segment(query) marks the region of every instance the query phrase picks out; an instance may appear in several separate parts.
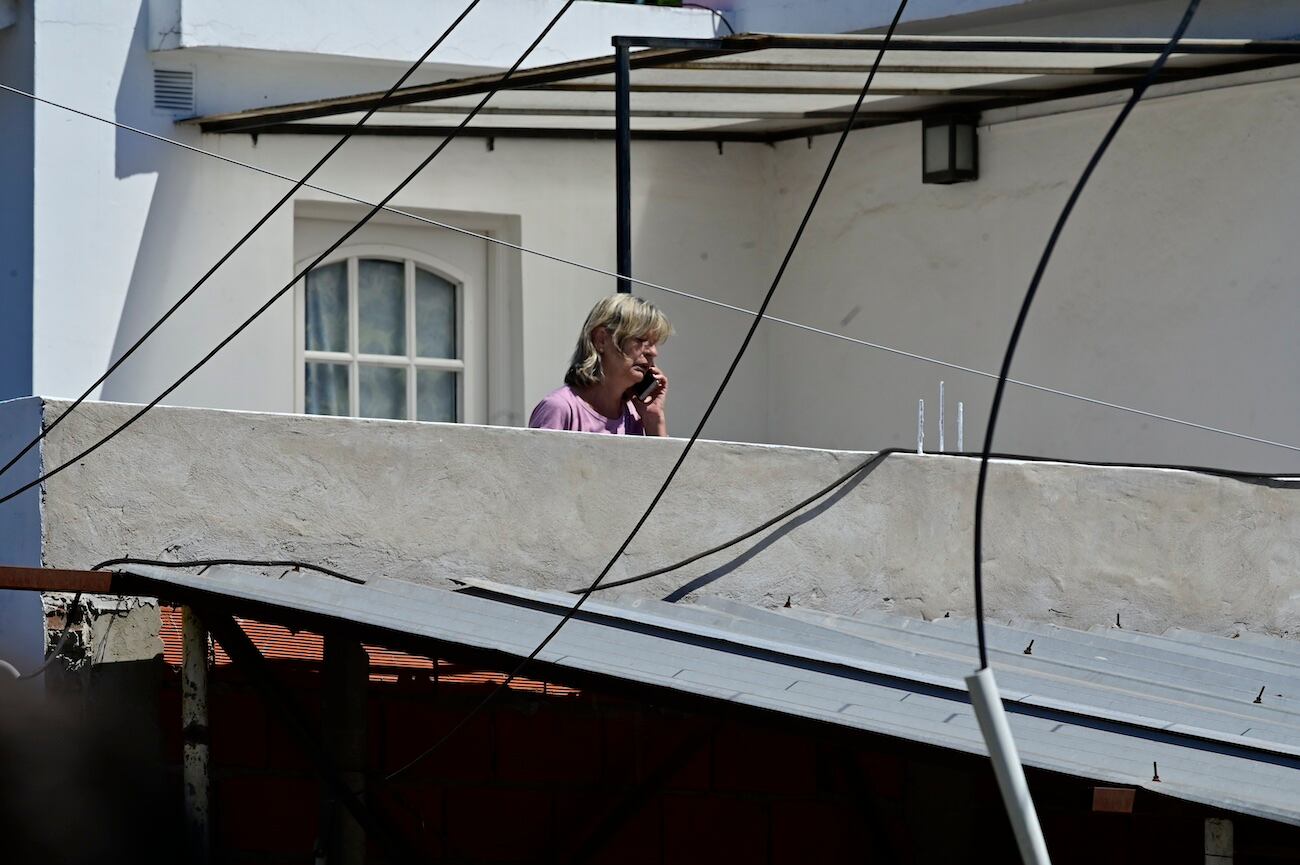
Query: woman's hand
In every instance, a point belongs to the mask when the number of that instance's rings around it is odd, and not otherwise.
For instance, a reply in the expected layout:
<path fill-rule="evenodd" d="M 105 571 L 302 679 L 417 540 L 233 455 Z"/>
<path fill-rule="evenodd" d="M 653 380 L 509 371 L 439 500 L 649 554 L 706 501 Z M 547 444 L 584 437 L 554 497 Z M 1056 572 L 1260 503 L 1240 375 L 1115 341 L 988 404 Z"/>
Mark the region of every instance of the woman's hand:
<path fill-rule="evenodd" d="M 647 435 L 664 437 L 668 435 L 665 409 L 668 386 L 668 378 L 658 367 L 650 367 L 649 371 L 656 380 L 656 385 L 644 400 L 634 396 L 631 401 L 645 429 Z"/>

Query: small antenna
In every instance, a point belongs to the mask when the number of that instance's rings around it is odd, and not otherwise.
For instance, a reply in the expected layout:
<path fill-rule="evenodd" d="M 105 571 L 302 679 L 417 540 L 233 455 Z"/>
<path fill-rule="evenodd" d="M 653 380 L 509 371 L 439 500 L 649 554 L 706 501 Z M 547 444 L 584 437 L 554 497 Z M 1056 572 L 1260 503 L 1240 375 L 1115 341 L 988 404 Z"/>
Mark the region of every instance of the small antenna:
<path fill-rule="evenodd" d="M 917 427 L 917 455 L 924 454 L 923 445 L 924 447 L 924 400 L 920 399 L 918 402 Z"/>
<path fill-rule="evenodd" d="M 945 452 L 945 410 L 944 381 L 940 379 L 939 386 L 938 427 L 938 452 L 941 453 Z"/>

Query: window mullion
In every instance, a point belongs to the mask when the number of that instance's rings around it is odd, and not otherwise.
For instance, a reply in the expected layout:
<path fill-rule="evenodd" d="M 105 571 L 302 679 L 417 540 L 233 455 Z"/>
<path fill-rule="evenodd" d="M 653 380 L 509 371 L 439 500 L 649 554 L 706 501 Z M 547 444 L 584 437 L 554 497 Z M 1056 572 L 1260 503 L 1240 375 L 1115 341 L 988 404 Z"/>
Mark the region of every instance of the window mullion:
<path fill-rule="evenodd" d="M 407 368 L 406 382 L 408 407 L 407 418 L 413 421 L 418 420 L 416 370 L 411 360 L 416 356 L 415 297 L 415 264 L 413 260 L 408 259 L 404 262 L 406 313 L 406 326 Z"/>
<path fill-rule="evenodd" d="M 348 296 L 349 310 L 349 341 L 348 348 L 350 357 L 349 366 L 349 414 L 353 417 L 359 417 L 359 365 L 357 361 L 359 339 L 358 260 L 351 256 L 347 261 Z"/>

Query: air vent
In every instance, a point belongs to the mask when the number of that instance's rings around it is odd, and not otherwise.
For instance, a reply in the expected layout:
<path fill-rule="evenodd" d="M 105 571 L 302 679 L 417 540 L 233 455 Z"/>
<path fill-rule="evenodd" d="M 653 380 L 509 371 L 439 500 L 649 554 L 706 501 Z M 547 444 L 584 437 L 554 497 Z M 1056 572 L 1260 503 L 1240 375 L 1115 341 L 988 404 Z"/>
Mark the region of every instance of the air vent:
<path fill-rule="evenodd" d="M 195 113 L 194 89 L 194 72 L 187 70 L 174 70 L 154 69 L 154 108 L 158 111 L 178 115 L 191 115 Z"/>

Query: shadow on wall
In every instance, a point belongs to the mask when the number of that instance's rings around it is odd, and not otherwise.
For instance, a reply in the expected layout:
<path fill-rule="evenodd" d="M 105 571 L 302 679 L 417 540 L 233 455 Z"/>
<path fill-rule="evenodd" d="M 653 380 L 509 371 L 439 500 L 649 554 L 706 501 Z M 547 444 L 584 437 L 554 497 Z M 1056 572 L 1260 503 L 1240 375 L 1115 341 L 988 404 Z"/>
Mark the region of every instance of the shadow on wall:
<path fill-rule="evenodd" d="M 119 128 L 115 145 L 115 173 L 118 180 L 149 173 L 156 177 L 147 215 L 139 231 L 136 254 L 111 350 L 114 362 L 199 278 L 235 238 L 222 230 L 222 213 L 235 216 L 243 229 L 243 210 L 228 208 L 229 199 L 213 200 L 222 190 L 203 181 L 212 169 L 225 173 L 227 166 L 214 166 L 209 159 Z M 103 386 L 100 399 L 144 403 L 154 398 L 251 310 L 233 304 L 231 267 L 239 262 L 229 262 Z M 203 137 L 195 130 L 174 123 L 172 114 L 154 110 L 153 75 L 155 64 L 148 50 L 150 24 L 147 3 L 141 3 L 121 77 L 115 108 L 118 121 L 197 146 Z M 197 375 L 205 394 L 213 390 L 212 377 L 221 375 L 219 359 Z M 186 395 L 186 385 L 169 399 L 182 403 L 195 401 Z M 261 408 L 252 402 L 240 407 Z"/>

